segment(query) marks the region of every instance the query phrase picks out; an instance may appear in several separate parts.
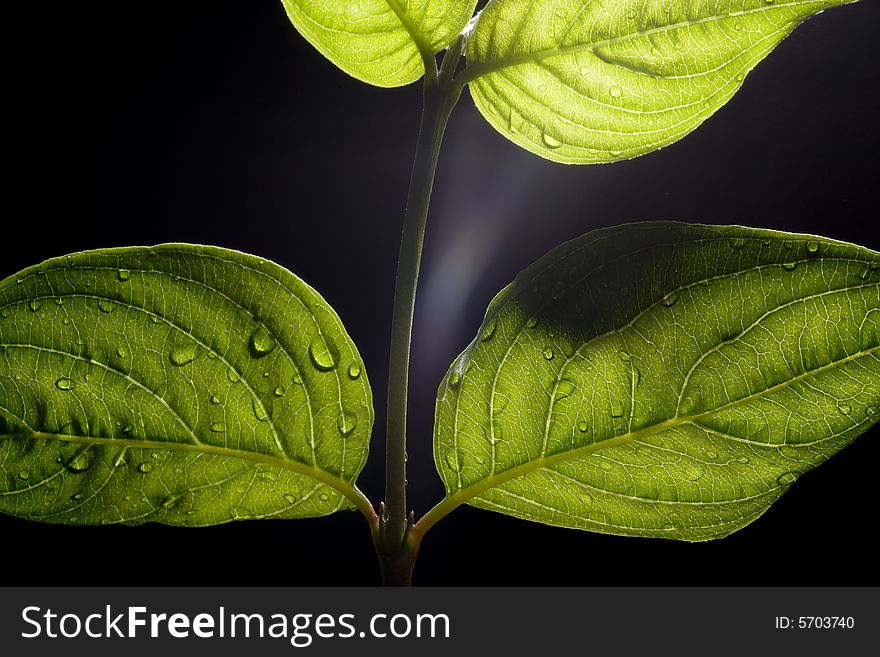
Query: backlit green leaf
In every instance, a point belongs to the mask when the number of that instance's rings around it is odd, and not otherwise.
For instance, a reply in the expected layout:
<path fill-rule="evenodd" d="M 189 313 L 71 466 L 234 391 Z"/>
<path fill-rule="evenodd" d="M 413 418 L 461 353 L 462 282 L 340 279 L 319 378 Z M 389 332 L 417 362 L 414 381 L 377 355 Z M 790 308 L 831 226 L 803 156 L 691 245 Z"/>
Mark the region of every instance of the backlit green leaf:
<path fill-rule="evenodd" d="M 452 504 L 463 503 L 549 524 L 615 534 L 673 538 L 696 541 L 725 536 L 755 520 L 801 475 L 841 450 L 880 418 L 880 253 L 823 238 L 761 230 L 650 222 L 598 230 L 558 247 L 529 267 L 492 302 L 478 337 L 452 366 L 439 391 L 436 414 L 435 459 Z"/>
<path fill-rule="evenodd" d="M 350 506 L 360 496 L 353 484 L 366 459 L 373 416 L 371 395 L 362 361 L 336 314 L 316 292 L 281 266 L 242 253 L 205 246 L 165 245 L 152 248 L 121 248 L 85 252 L 51 260 L 0 281 L 0 512 L 40 521 L 77 524 L 158 522 L 176 525 L 206 525 L 246 518 L 297 518 L 325 515 Z"/>
<path fill-rule="evenodd" d="M 480 16 L 467 51 L 471 93 L 480 111 L 498 131 L 524 148 L 546 158 L 562 163 L 599 163 L 635 157 L 674 142 L 696 128 L 734 95 L 750 70 L 802 21 L 823 9 L 854 0 L 492 0 Z"/>
<path fill-rule="evenodd" d="M 383 87 L 401 86 L 417 80 L 425 71 L 421 52 L 432 55 L 445 47 L 459 34 L 473 14 L 477 0 L 282 0 L 289 17 L 299 32 L 324 55 L 345 72 L 365 82 Z"/>

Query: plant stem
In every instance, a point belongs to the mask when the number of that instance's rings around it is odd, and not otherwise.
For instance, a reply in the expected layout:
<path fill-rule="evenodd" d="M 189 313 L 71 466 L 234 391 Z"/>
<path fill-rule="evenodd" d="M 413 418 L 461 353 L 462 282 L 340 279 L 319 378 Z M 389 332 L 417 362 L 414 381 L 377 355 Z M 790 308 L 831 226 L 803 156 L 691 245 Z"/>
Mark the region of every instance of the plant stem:
<path fill-rule="evenodd" d="M 445 79 L 431 59 L 424 78 L 423 110 L 406 207 L 395 288 L 390 351 L 386 445 L 386 495 L 380 520 L 381 528 L 377 549 L 386 585 L 407 585 L 419 544 L 406 538 L 412 521 L 407 518 L 406 489 L 406 433 L 408 380 L 413 317 L 422 250 L 430 199 L 442 140 L 450 113 L 460 97 L 461 87 L 443 84 Z M 446 56 L 443 69 L 453 57 Z M 459 51 L 454 58 L 457 63 Z"/>

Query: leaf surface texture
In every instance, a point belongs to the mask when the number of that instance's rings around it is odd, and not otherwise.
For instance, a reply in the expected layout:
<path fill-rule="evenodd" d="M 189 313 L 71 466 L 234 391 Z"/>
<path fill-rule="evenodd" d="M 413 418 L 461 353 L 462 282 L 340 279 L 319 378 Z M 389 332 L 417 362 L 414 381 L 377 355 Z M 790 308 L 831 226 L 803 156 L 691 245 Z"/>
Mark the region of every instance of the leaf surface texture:
<path fill-rule="evenodd" d="M 754 521 L 801 475 L 842 449 L 880 418 L 880 253 L 817 237 L 735 227 L 716 227 L 661 222 L 629 225 L 595 231 L 556 248 L 527 269 L 492 302 L 478 337 L 451 367 L 440 388 L 436 408 L 435 459 L 450 500 L 549 524 L 607 533 L 700 541 L 724 536 Z"/>
<path fill-rule="evenodd" d="M 696 128 L 734 95 L 751 69 L 774 49 L 798 24 L 819 11 L 852 0 L 492 0 L 479 17 L 467 51 L 471 93 L 481 113 L 502 134 L 524 148 L 553 161 L 565 163 L 597 163 L 632 158 L 672 143 Z"/>
<path fill-rule="evenodd" d="M 362 361 L 335 312 L 313 289 L 279 265 L 234 251 L 193 245 L 165 245 L 152 248 L 121 248 L 85 252 L 51 260 L 0 281 L 0 512 L 34 520 L 75 524 L 160 522 L 175 525 L 207 525 L 245 518 L 297 518 L 325 515 L 353 504 L 354 482 L 366 459 L 373 416 L 371 395 Z"/>

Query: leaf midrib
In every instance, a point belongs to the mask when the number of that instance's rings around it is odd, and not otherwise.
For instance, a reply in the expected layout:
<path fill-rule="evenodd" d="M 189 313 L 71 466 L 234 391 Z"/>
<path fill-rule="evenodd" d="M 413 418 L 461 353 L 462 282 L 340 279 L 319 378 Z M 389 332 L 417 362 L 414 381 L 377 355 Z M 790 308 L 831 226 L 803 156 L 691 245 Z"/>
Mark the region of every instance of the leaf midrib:
<path fill-rule="evenodd" d="M 701 413 L 685 416 L 677 415 L 665 421 L 584 446 L 531 460 L 491 476 L 467 487 L 461 488 L 451 495 L 447 496 L 435 509 L 446 507 L 445 513 L 475 497 L 506 482 L 531 473 L 539 469 L 584 456 L 601 450 L 626 444 L 638 440 L 643 440 L 661 432 L 689 424 L 699 427 L 699 421 L 718 413 L 738 407 L 760 397 L 788 387 L 800 381 L 845 364 L 876 353 L 880 350 L 880 345 L 867 350 L 862 350 L 839 360 L 832 361 L 818 368 L 812 369 L 783 382 L 734 401 Z"/>
<path fill-rule="evenodd" d="M 557 45 L 552 48 L 507 57 L 491 61 L 482 61 L 476 60 L 461 73 L 461 84 L 463 85 L 494 72 L 523 64 L 534 63 L 552 57 L 581 52 L 592 52 L 598 49 L 644 37 L 726 19 L 755 14 L 766 13 L 787 8 L 811 4 L 826 6 L 821 0 L 794 0 L 793 2 L 777 3 L 760 7 L 674 23 L 628 34 L 621 35 L 598 41 L 568 46 Z M 568 37 L 569 29 L 563 38 Z"/>
<path fill-rule="evenodd" d="M 326 470 L 288 458 L 253 452 L 248 452 L 203 443 L 197 444 L 165 442 L 124 438 L 102 438 L 43 432 L 25 432 L 16 434 L 0 434 L 0 441 L 5 440 L 23 439 L 52 440 L 82 445 L 164 450 L 182 452 L 192 452 L 237 459 L 253 463 L 258 463 L 293 472 L 307 476 L 338 491 L 356 506 L 360 507 L 364 496 L 356 486 Z"/>

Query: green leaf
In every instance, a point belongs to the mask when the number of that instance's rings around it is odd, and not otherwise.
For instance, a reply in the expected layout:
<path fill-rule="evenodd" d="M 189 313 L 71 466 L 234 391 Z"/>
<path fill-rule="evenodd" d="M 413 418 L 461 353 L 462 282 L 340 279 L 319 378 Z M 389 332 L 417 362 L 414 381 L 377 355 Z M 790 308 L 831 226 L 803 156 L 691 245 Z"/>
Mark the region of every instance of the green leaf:
<path fill-rule="evenodd" d="M 734 95 L 750 70 L 802 21 L 823 9 L 855 0 L 540 0 L 493 0 L 479 16 L 467 53 L 471 93 L 481 113 L 503 135 L 534 154 L 562 163 L 600 163 L 635 157 L 675 142 L 696 128 Z"/>
<path fill-rule="evenodd" d="M 282 0 L 289 17 L 296 28 L 314 47 L 345 72 L 362 81 L 382 87 L 395 87 L 413 82 L 424 74 L 424 59 L 443 49 L 461 32 L 474 12 L 477 0 Z"/>
<path fill-rule="evenodd" d="M 446 509 L 464 503 L 543 523 L 608 533 L 700 541 L 724 536 L 754 521 L 801 475 L 841 450 L 880 418 L 880 253 L 823 238 L 736 227 L 715 227 L 662 222 L 626 225 L 592 232 L 548 252 L 494 299 L 478 336 L 453 365 L 438 392 L 434 456 L 447 490 Z"/>
<path fill-rule="evenodd" d="M 366 459 L 373 417 L 371 394 L 362 361 L 334 311 L 314 290 L 284 268 L 256 257 L 214 247 L 174 244 L 154 247 L 96 250 L 50 260 L 0 282 L 0 512 L 39 521 L 76 524 L 153 522 L 197 526 L 248 518 L 299 518 L 325 515 L 366 501 L 353 484 Z"/>

